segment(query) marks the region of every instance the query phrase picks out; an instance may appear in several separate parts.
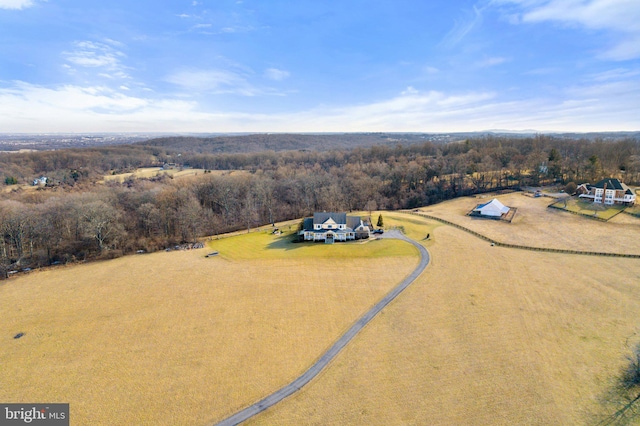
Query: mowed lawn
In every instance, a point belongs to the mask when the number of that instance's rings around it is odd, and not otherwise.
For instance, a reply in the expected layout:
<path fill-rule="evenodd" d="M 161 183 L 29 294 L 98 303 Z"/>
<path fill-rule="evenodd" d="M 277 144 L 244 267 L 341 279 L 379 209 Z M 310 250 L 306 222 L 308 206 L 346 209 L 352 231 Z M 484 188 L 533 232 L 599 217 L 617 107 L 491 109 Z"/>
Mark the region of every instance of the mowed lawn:
<path fill-rule="evenodd" d="M 639 341 L 640 311 L 640 260 L 533 252 L 496 247 L 455 228 L 426 221 L 421 229 L 418 218 L 397 213 L 382 213 L 386 223 L 401 225 L 417 239 L 422 239 L 429 231 L 431 239 L 425 242 L 433 259 L 423 275 L 372 321 L 323 373 L 298 393 L 247 422 L 252 425 L 555 425 L 595 424 L 594 418 L 606 411 L 598 402 L 624 366 L 631 349 Z M 558 245 L 589 247 L 579 239 L 592 225 L 599 227 L 601 223 L 584 218 L 582 223 L 574 222 L 574 215 L 549 213 L 558 223 L 549 225 L 559 233 L 552 239 L 550 230 L 539 229 L 540 237 L 533 232 L 512 235 L 494 232 L 494 236 L 522 243 L 530 241 L 541 245 L 550 239 Z M 466 200 L 425 208 L 454 222 L 469 223 Z M 533 212 L 547 212 L 537 199 L 513 196 L 506 197 L 508 206 L 518 203 L 520 219 L 529 219 Z M 626 238 L 624 249 L 609 242 L 607 248 L 613 251 L 640 251 L 640 229 L 626 228 L 635 237 L 635 244 Z M 489 232 L 505 224 L 490 221 L 483 229 Z M 514 226 L 519 231 L 527 226 Z"/>
<path fill-rule="evenodd" d="M 396 241 L 372 241 L 362 244 L 288 244 L 279 236 L 261 232 L 211 241 L 207 249 L 131 256 L 109 261 L 44 270 L 0 282 L 0 402 L 69 402 L 72 425 L 203 425 L 221 419 L 271 393 L 301 374 L 361 315 L 413 270 L 418 261 L 417 250 L 407 243 Z M 203 257 L 215 249 L 221 255 L 209 258 Z M 21 339 L 14 339 L 16 333 L 25 333 Z"/>

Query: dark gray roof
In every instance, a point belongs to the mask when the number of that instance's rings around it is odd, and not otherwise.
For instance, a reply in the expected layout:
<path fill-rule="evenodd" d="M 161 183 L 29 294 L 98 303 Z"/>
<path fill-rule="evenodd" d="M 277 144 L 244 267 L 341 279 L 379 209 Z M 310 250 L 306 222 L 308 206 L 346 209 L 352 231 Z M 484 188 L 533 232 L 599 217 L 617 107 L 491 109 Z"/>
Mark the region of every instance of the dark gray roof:
<path fill-rule="evenodd" d="M 313 218 L 305 218 L 303 222 L 303 230 L 308 231 L 314 230 L 313 229 Z"/>
<path fill-rule="evenodd" d="M 608 189 L 623 190 L 628 188 L 625 184 L 621 183 L 618 178 L 605 178 L 607 179 L 603 179 L 594 185 L 596 188 L 600 188 L 600 189 L 604 188 L 605 183 L 607 188 Z"/>
<path fill-rule="evenodd" d="M 354 229 L 358 227 L 360 225 L 361 219 L 359 216 L 347 216 L 347 226 L 350 228 Z"/>
<path fill-rule="evenodd" d="M 347 217 L 346 213 L 330 212 L 315 212 L 313 219 L 313 224 L 321 224 L 325 222 L 330 218 L 338 224 L 346 224 Z"/>

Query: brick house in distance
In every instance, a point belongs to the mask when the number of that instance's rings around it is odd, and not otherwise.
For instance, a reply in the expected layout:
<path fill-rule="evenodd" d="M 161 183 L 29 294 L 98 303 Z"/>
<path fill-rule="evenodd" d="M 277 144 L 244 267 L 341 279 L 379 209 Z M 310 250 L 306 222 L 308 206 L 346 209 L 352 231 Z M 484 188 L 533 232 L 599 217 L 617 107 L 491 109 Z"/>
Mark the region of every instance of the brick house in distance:
<path fill-rule="evenodd" d="M 634 205 L 636 200 L 636 195 L 633 190 L 616 178 L 605 178 L 594 185 L 584 184 L 580 185 L 576 191 L 579 195 L 579 198 L 588 199 L 595 203 L 609 205 L 619 204 L 626 205 Z"/>

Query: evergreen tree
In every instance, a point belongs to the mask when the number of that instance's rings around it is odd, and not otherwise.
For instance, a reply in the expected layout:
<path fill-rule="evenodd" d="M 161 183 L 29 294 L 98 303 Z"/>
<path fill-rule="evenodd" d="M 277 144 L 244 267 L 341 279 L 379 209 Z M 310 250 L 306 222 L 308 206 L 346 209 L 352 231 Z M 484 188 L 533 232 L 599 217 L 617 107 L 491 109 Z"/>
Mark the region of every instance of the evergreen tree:
<path fill-rule="evenodd" d="M 377 221 L 377 225 L 375 226 L 379 227 L 383 227 L 384 225 L 382 215 L 380 214 Z"/>

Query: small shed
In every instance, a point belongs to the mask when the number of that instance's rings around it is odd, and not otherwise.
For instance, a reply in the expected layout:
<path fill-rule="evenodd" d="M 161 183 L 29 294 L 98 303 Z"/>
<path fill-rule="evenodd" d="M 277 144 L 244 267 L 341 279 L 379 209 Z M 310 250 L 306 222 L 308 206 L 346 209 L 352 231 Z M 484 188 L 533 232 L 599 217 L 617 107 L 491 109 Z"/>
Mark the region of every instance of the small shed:
<path fill-rule="evenodd" d="M 498 200 L 494 198 L 490 202 L 483 204 L 478 205 L 474 210 L 473 208 L 472 214 L 475 215 L 500 218 L 503 215 L 508 213 L 510 209 Z"/>

